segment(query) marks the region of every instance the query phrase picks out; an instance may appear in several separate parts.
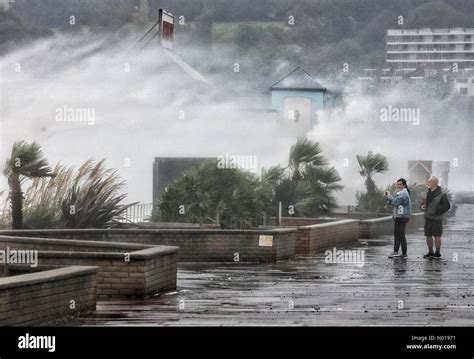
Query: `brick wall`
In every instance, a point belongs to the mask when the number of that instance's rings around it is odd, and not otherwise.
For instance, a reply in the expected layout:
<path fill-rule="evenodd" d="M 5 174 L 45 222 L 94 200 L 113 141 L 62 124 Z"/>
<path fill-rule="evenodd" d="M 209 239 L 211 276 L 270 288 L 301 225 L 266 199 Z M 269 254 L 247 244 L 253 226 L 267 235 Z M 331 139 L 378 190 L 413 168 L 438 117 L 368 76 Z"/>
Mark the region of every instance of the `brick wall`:
<path fill-rule="evenodd" d="M 377 219 L 364 220 L 360 222 L 360 230 L 359 237 L 365 239 L 374 238 L 378 236 L 387 235 L 393 234 L 394 228 L 394 219 L 390 216 L 386 216 L 388 217 L 376 218 Z M 424 213 L 416 213 L 411 216 L 406 228 L 406 231 L 409 232 L 415 231 L 423 227 L 424 221 Z"/>
<path fill-rule="evenodd" d="M 92 241 L 97 241 L 113 243 L 120 243 L 124 242 L 145 244 L 149 246 L 162 245 L 179 246 L 179 261 L 188 262 L 224 262 L 233 261 L 237 253 L 241 262 L 274 262 L 279 260 L 292 259 L 296 255 L 307 255 L 324 249 L 356 242 L 358 238 L 370 238 L 393 233 L 393 221 L 391 217 L 384 217 L 360 221 L 356 219 L 338 220 L 303 218 L 286 217 L 284 223 L 296 225 L 316 220 L 324 223 L 300 226 L 296 229 L 282 228 L 251 230 L 184 229 L 142 229 L 72 230 L 42 230 L 0 231 L 0 235 L 5 234 L 50 238 L 81 239 L 81 245 L 85 250 L 98 251 L 98 244 L 87 246 Z M 419 213 L 411 217 L 407 230 L 410 231 L 423 226 L 423 214 Z M 259 245 L 259 235 L 268 235 L 273 237 L 272 246 L 264 247 Z M 108 251 L 108 248 L 100 247 L 100 251 Z"/>
<path fill-rule="evenodd" d="M 155 229 L 178 229 L 189 228 L 193 229 L 206 228 L 221 229 L 220 224 L 206 223 L 201 224 L 197 223 L 191 223 L 169 222 L 140 222 L 136 223 L 122 223 L 119 228 L 132 228 Z"/>
<path fill-rule="evenodd" d="M 29 326 L 49 324 L 56 320 L 94 311 L 96 307 L 96 280 L 97 267 L 84 267 L 72 266 L 46 271 L 9 277 L 0 279 L 0 326 Z"/>
<path fill-rule="evenodd" d="M 44 230 L 0 231 L 0 235 L 16 235 L 26 237 L 77 239 L 88 241 L 100 241 L 138 243 L 150 245 L 163 245 L 179 247 L 179 261 L 190 262 L 224 262 L 233 261 L 237 252 L 240 262 L 273 262 L 286 259 L 293 259 L 295 255 L 295 249 L 296 229 L 288 229 L 282 228 L 270 230 L 228 230 L 206 229 L 118 229 L 96 230 Z M 271 246 L 259 246 L 260 235 L 273 236 L 273 242 Z"/>
<path fill-rule="evenodd" d="M 424 213 L 415 213 L 417 214 L 412 214 L 412 215 L 408 224 L 406 230 L 412 232 L 422 229 L 423 229 L 425 220 L 424 219 Z"/>
<path fill-rule="evenodd" d="M 97 294 L 100 299 L 107 299 L 125 297 L 134 297 L 143 298 L 151 295 L 176 289 L 177 279 L 177 252 L 173 248 L 166 253 L 159 247 L 154 247 L 148 250 L 130 253 L 130 261 L 124 261 L 124 253 L 86 253 L 64 252 L 39 252 L 39 260 L 42 265 L 94 265 L 99 267 L 97 278 Z"/>
<path fill-rule="evenodd" d="M 377 213 L 365 213 L 351 212 L 347 213 L 334 213 L 330 215 L 338 219 L 357 219 L 361 220 L 377 218 L 383 217 L 387 216 L 387 214 Z"/>
<path fill-rule="evenodd" d="M 296 217 L 282 217 L 281 220 L 281 226 L 288 227 L 294 227 L 311 225 L 325 223 L 337 220 L 333 218 L 318 218 Z M 276 220 L 275 218 L 271 218 L 270 222 L 275 225 L 276 224 Z"/>
<path fill-rule="evenodd" d="M 38 250 L 38 264 L 45 269 L 76 265 L 98 267 L 97 280 L 97 294 L 100 299 L 127 297 L 145 297 L 150 295 L 175 289 L 177 282 L 177 272 L 178 248 L 166 246 L 153 246 L 138 244 L 67 240 L 4 236 L 0 236 L 0 246 L 6 245 L 13 249 L 21 249 Z"/>
<path fill-rule="evenodd" d="M 297 231 L 296 246 L 296 254 L 300 256 L 308 256 L 316 252 L 329 248 L 347 245 L 357 242 L 359 235 L 359 220 L 342 220 L 326 223 L 299 227 Z"/>
<path fill-rule="evenodd" d="M 318 217 L 314 218 L 308 217 L 282 217 L 281 220 L 282 221 L 281 226 L 290 227 L 303 226 L 317 224 L 325 223 L 339 220 L 344 219 L 357 219 L 361 220 L 379 218 L 388 216 L 387 214 L 373 213 L 359 213 L 351 212 L 349 213 L 333 213 L 328 217 Z M 276 226 L 276 217 L 271 217 L 268 222 L 268 226 Z"/>

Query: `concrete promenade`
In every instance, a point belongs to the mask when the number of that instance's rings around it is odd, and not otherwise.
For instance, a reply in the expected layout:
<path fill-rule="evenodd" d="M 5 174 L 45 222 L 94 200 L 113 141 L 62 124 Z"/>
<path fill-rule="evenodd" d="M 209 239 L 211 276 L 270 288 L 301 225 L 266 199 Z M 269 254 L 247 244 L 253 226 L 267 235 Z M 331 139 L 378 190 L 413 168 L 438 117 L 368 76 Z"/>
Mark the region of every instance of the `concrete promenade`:
<path fill-rule="evenodd" d="M 456 217 L 449 220 L 445 229 L 441 259 L 426 260 L 421 257 L 427 252 L 422 229 L 408 236 L 409 258 L 388 259 L 387 255 L 393 250 L 393 240 L 391 236 L 359 241 L 356 246 L 336 249 L 364 250 L 364 265 L 343 263 L 326 264 L 324 252 L 310 258 L 279 262 L 275 264 L 215 264 L 179 263 L 178 280 L 178 291 L 161 296 L 144 300 L 126 300 L 99 302 L 95 315 L 77 319 L 67 325 L 144 326 L 360 326 L 397 325 L 474 326 L 474 205 L 459 205 Z"/>

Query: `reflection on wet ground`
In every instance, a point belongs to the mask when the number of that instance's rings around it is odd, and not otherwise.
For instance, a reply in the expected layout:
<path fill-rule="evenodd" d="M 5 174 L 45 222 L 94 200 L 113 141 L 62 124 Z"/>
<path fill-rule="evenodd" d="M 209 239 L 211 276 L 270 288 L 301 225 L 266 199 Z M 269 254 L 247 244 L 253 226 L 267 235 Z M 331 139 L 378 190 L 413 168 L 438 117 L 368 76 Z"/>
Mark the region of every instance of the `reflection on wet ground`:
<path fill-rule="evenodd" d="M 445 229 L 442 259 L 425 260 L 421 257 L 427 252 L 422 230 L 408 236 L 409 257 L 392 259 L 386 257 L 392 250 L 392 236 L 387 236 L 371 240 L 363 240 L 349 249 L 360 249 L 365 251 L 365 262 L 363 266 L 356 264 L 326 264 L 324 253 L 308 258 L 271 264 L 238 264 L 234 263 L 210 264 L 188 263 L 180 265 L 178 276 L 178 288 L 176 292 L 144 300 L 129 300 L 98 302 L 96 314 L 73 321 L 67 325 L 136 325 L 185 326 L 282 325 L 287 326 L 350 325 L 474 325 L 474 262 L 473 257 L 474 205 L 461 205 L 458 210 L 456 218 L 451 219 Z"/>

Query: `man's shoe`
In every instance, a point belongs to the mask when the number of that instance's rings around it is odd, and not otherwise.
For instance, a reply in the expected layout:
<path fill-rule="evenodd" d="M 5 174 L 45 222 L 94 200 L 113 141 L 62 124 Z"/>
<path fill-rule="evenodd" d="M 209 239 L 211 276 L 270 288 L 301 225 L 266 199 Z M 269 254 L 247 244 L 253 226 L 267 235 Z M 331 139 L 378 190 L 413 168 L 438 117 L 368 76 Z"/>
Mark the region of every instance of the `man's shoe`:
<path fill-rule="evenodd" d="M 424 255 L 423 258 L 431 258 L 435 256 L 435 254 L 431 251 L 429 251 L 428 254 Z"/>
<path fill-rule="evenodd" d="M 397 252 L 394 252 L 388 256 L 390 258 L 399 257 L 402 255 Z"/>
<path fill-rule="evenodd" d="M 405 252 L 403 255 L 402 253 L 400 257 L 405 258 L 409 257 L 408 256 Z"/>
<path fill-rule="evenodd" d="M 436 251 L 434 255 L 435 258 L 441 258 L 441 254 L 440 251 Z"/>

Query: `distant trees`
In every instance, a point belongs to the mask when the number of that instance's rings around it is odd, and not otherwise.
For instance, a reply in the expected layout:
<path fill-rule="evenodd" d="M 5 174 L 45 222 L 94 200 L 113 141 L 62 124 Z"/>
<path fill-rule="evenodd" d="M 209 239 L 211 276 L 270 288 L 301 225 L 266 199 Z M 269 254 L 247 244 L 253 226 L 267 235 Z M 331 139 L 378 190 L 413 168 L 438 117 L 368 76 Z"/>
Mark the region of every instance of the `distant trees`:
<path fill-rule="evenodd" d="M 17 42 L 27 37 L 32 36 L 29 30 L 13 12 L 5 10 L 0 5 L 0 46 L 10 43 Z"/>
<path fill-rule="evenodd" d="M 242 50 L 253 59 L 261 58 L 270 61 L 287 62 L 290 68 L 297 63 L 315 72 L 323 72 L 341 68 L 343 63 L 351 63 L 351 68 L 380 66 L 385 63 L 384 51 L 385 29 L 390 28 L 450 27 L 474 27 L 474 2 L 470 0 L 302 0 L 295 1 L 279 0 L 259 0 L 258 4 L 253 0 L 82 0 L 44 0 L 40 1 L 16 0 L 12 5 L 12 10 L 29 29 L 58 29 L 69 31 L 85 26 L 114 31 L 134 22 L 146 23 L 136 18 L 155 20 L 159 7 L 167 9 L 178 17 L 184 16 L 186 26 L 177 26 L 176 30 L 182 40 L 201 45 L 210 45 L 213 40 L 214 24 L 220 22 L 257 22 L 279 21 L 279 28 L 251 24 L 229 25 L 231 36 L 226 36 L 235 46 L 235 60 L 244 65 L 245 58 L 238 58 Z M 254 71 L 267 72 L 259 74 L 247 72 L 249 79 L 267 75 L 273 64 L 250 64 Z M 14 29 L 17 20 L 10 20 L 8 25 L 0 20 L 0 44 L 2 35 L 2 26 Z M 72 28 L 69 24 L 69 16 L 75 16 L 77 26 Z M 15 37 L 14 31 L 6 31 L 3 36 Z M 399 16 L 403 16 L 403 24 L 398 24 Z M 291 16 L 295 24 L 288 24 Z"/>
<path fill-rule="evenodd" d="M 460 2 L 456 3 L 443 0 L 433 0 L 431 1 L 427 1 L 412 10 L 407 17 L 406 22 L 406 26 L 419 28 L 426 27 L 448 28 L 451 27 L 472 27 L 473 23 L 472 5 L 461 6 Z M 469 15 L 469 9 L 471 9 L 471 13 Z"/>
<path fill-rule="evenodd" d="M 148 4 L 148 0 L 140 0 L 140 4 L 136 7 L 134 12 L 132 16 L 134 24 L 145 27 L 150 21 L 150 9 Z"/>
<path fill-rule="evenodd" d="M 140 0 L 84 0 L 80 1 L 74 0 L 44 0 L 40 1 L 22 0 L 15 0 L 10 9 L 30 28 L 71 30 L 75 28 L 69 24 L 70 16 L 74 16 L 76 20 L 76 27 L 86 26 L 106 28 L 110 30 L 119 28 L 125 24 L 132 21 L 132 15 L 137 7 L 140 5 Z"/>
<path fill-rule="evenodd" d="M 194 22 L 193 31 L 193 38 L 196 43 L 202 45 L 212 45 L 212 40 L 213 22 L 215 17 L 212 10 L 209 9 L 201 14 L 195 18 Z"/>
<path fill-rule="evenodd" d="M 213 21 L 231 22 L 280 20 L 286 22 L 289 16 L 295 16 L 295 30 L 298 26 L 314 24 L 318 31 L 315 35 L 321 34 L 320 41 L 327 42 L 335 42 L 345 38 L 353 38 L 366 27 L 373 28 L 372 21 L 379 22 L 378 16 L 383 10 L 387 11 L 395 26 L 398 16 L 403 15 L 405 19 L 404 26 L 414 27 L 457 27 L 461 26 L 474 27 L 474 6 L 471 0 L 341 0 L 300 0 L 296 1 L 280 0 L 259 0 L 258 5 L 252 0 L 146 0 L 150 17 L 156 16 L 159 7 L 167 9 L 176 15 L 183 16 L 190 22 L 212 11 Z M 142 0 L 44 0 L 40 1 L 24 0 L 16 0 L 12 5 L 13 11 L 30 27 L 60 28 L 65 26 L 69 16 L 74 14 L 85 26 L 102 26 L 118 28 L 129 22 L 136 7 L 140 7 Z"/>
<path fill-rule="evenodd" d="M 253 47 L 259 44 L 261 37 L 261 29 L 254 26 L 246 25 L 242 25 L 239 29 L 237 36 L 235 41 L 238 46 L 243 49 L 248 49 Z"/>

